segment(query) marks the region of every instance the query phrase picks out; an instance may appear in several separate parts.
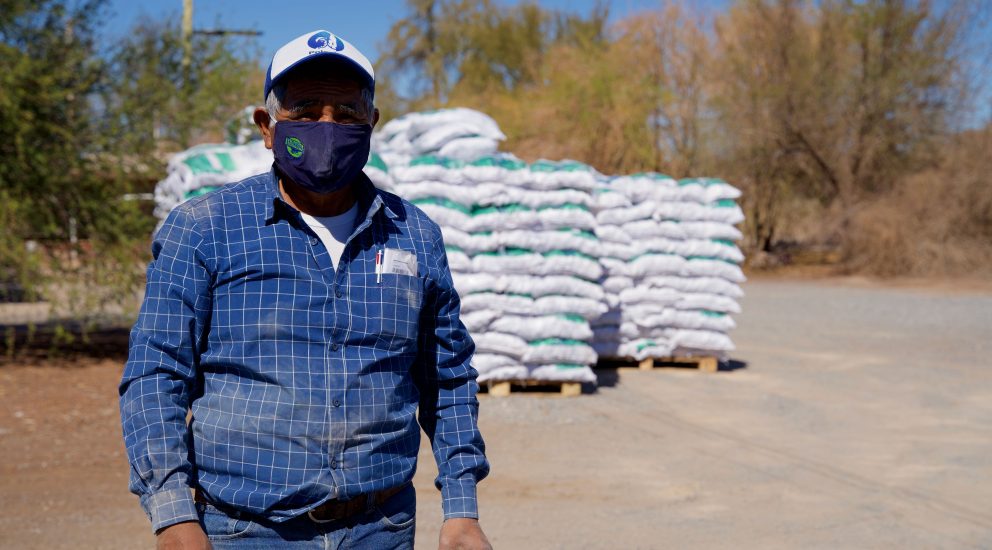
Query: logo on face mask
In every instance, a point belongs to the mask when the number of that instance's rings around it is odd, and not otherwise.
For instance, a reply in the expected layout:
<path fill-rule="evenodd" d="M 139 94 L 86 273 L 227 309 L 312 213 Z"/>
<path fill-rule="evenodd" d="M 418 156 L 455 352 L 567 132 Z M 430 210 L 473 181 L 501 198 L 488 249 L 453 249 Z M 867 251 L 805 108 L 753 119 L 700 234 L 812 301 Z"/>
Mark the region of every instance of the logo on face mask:
<path fill-rule="evenodd" d="M 335 51 L 340 51 L 345 47 L 342 41 L 334 35 L 326 31 L 319 31 L 310 37 L 307 42 L 309 47 L 316 49 L 320 49 L 329 48 Z"/>
<path fill-rule="evenodd" d="M 301 140 L 295 137 L 286 137 L 285 144 L 287 151 L 291 157 L 299 159 L 304 153 L 304 145 Z"/>

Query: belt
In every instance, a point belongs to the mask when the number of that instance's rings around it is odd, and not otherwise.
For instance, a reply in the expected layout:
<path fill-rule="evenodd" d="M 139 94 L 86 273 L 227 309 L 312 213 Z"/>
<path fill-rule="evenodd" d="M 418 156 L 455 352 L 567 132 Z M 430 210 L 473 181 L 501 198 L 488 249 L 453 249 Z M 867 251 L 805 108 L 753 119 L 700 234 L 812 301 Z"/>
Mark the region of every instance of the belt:
<path fill-rule="evenodd" d="M 387 501 L 407 487 L 409 482 L 377 492 L 362 494 L 348 501 L 330 500 L 309 511 L 308 515 L 311 520 L 318 523 L 324 523 L 349 518 L 357 514 L 370 511 L 375 507 Z"/>
<path fill-rule="evenodd" d="M 409 482 L 377 492 L 361 494 L 349 501 L 331 500 L 327 501 L 306 513 L 312 521 L 319 523 L 325 523 L 349 518 L 357 514 L 370 511 L 375 507 L 385 502 L 400 492 L 408 486 Z M 200 491 L 196 490 L 193 495 L 196 503 L 209 504 L 230 515 L 228 507 L 207 501 Z"/>

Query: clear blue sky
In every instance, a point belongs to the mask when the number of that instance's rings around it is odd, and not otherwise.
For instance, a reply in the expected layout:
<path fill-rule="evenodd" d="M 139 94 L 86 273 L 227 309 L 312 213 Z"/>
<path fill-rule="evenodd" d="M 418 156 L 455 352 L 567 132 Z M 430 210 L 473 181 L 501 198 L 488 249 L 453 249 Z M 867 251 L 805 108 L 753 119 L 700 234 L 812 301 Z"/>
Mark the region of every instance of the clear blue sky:
<path fill-rule="evenodd" d="M 264 33 L 259 39 L 263 58 L 269 59 L 279 46 L 308 31 L 324 27 L 352 43 L 374 62 L 378 57 L 378 46 L 385 38 L 392 23 L 406 15 L 404 0 L 363 0 L 355 1 L 327 0 L 295 0 L 288 2 L 265 0 L 194 0 L 194 28 L 201 29 L 217 27 L 260 30 Z M 109 40 L 122 36 L 139 17 L 146 15 L 158 19 L 172 17 L 178 22 L 181 18 L 183 0 L 112 0 L 109 19 L 104 29 Z M 657 0 L 613 0 L 609 2 L 612 19 L 619 19 L 631 13 L 656 7 L 661 3 Z M 595 4 L 595 0 L 538 0 L 539 5 L 587 14 Z M 706 0 L 698 3 L 707 6 L 723 6 L 727 0 Z M 512 4 L 517 0 L 497 0 L 501 3 Z"/>
<path fill-rule="evenodd" d="M 383 42 L 391 25 L 406 14 L 406 3 L 402 0 L 293 0 L 289 2 L 265 0 L 194 0 L 194 29 L 218 28 L 259 30 L 264 34 L 258 39 L 264 66 L 281 45 L 310 30 L 325 28 L 345 38 L 375 62 L 379 56 L 378 46 Z M 159 19 L 172 18 L 178 23 L 181 18 L 183 0 L 111 0 L 109 17 L 103 29 L 106 45 L 124 35 L 136 20 L 143 16 Z M 992 76 L 985 72 L 992 59 L 992 7 L 986 7 L 976 25 L 990 32 L 980 32 L 973 47 L 968 70 L 978 77 L 977 82 L 980 86 L 975 119 L 964 123 L 967 128 L 992 118 Z M 617 20 L 634 13 L 660 6 L 660 0 L 610 0 L 611 20 Z M 538 0 L 538 4 L 546 7 L 588 14 L 596 0 Z M 693 6 L 706 10 L 724 9 L 732 0 L 692 0 Z M 503 4 L 516 4 L 521 0 L 495 0 Z M 937 5 L 945 5 L 945 1 L 938 0 Z"/>

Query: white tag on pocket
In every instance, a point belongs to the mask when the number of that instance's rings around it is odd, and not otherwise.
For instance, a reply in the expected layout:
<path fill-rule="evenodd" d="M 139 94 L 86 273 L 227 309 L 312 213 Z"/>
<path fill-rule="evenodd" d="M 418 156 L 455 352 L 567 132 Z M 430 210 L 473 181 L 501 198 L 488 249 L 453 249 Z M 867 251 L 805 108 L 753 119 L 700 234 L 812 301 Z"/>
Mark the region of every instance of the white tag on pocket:
<path fill-rule="evenodd" d="M 385 248 L 383 258 L 383 272 L 389 274 L 416 276 L 418 271 L 417 259 L 415 254 L 404 250 Z"/>

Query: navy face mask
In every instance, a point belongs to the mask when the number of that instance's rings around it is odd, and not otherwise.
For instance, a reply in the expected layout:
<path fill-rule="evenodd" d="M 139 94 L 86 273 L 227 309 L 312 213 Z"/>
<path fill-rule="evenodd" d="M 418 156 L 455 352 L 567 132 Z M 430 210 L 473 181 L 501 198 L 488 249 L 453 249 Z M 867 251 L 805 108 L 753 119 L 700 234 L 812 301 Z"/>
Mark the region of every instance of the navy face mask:
<path fill-rule="evenodd" d="M 328 193 L 338 190 L 351 183 L 359 174 L 369 158 L 372 127 L 367 124 L 347 125 L 328 122 L 304 122 L 278 121 L 275 126 L 273 141 L 274 163 L 277 170 L 300 186 L 317 193 Z"/>

